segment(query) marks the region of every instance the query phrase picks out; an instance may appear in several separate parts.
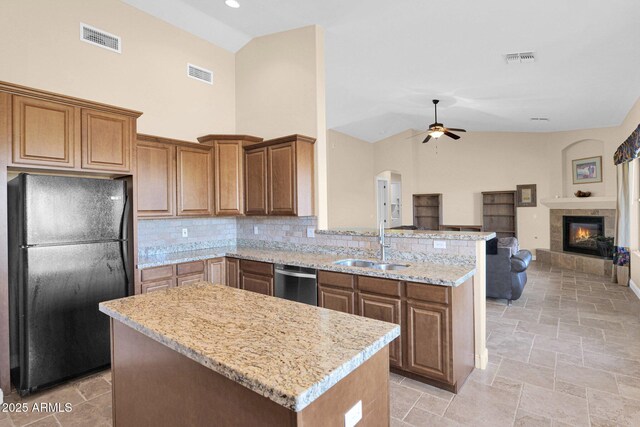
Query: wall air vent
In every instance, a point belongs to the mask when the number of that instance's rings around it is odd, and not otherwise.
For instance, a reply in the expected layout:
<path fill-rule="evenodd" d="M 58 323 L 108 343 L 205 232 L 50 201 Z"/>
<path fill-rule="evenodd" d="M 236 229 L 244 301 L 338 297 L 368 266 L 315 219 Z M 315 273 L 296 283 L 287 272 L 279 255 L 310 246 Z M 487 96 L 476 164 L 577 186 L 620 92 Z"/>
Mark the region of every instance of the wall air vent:
<path fill-rule="evenodd" d="M 550 121 L 550 119 L 546 117 L 533 117 L 529 119 L 532 121 L 546 121 L 546 122 Z"/>
<path fill-rule="evenodd" d="M 119 37 L 88 25 L 81 23 L 80 26 L 80 39 L 85 42 L 110 50 L 114 52 L 121 53 L 121 38 Z"/>
<path fill-rule="evenodd" d="M 192 78 L 209 84 L 213 84 L 213 75 L 212 71 L 190 64 L 188 64 L 187 69 L 187 75 Z"/>
<path fill-rule="evenodd" d="M 531 63 L 535 62 L 535 52 L 521 52 L 517 53 L 510 53 L 504 55 L 507 64 L 526 63 Z"/>

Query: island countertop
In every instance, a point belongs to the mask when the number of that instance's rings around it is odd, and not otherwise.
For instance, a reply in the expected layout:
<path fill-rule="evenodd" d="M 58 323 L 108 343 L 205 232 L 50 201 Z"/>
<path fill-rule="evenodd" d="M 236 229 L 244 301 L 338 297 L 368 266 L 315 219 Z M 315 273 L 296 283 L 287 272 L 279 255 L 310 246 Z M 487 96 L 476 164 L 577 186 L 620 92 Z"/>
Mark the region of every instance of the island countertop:
<path fill-rule="evenodd" d="M 400 335 L 400 326 L 392 324 L 219 285 L 201 283 L 100 303 L 100 309 L 103 313 L 204 366 L 293 411 L 300 411 Z"/>

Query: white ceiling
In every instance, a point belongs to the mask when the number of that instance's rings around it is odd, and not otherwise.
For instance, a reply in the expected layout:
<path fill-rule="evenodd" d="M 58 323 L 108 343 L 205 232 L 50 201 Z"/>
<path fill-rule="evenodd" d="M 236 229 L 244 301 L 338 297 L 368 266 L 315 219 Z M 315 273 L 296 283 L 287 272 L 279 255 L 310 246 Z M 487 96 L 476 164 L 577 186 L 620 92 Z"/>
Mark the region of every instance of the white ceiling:
<path fill-rule="evenodd" d="M 434 120 L 431 99 L 440 98 L 439 120 L 449 127 L 462 127 L 472 131 L 555 131 L 619 125 L 640 94 L 640 1 L 636 0 L 366 0 L 239 0 L 241 7 L 235 10 L 225 6 L 224 0 L 123 0 L 134 6 L 231 51 L 237 51 L 253 37 L 314 24 L 324 27 L 327 87 L 327 126 L 367 141 L 376 141 L 409 128 L 424 129 Z M 538 59 L 532 64 L 507 65 L 502 54 L 535 50 Z M 531 121 L 530 117 L 550 117 L 550 122 Z"/>

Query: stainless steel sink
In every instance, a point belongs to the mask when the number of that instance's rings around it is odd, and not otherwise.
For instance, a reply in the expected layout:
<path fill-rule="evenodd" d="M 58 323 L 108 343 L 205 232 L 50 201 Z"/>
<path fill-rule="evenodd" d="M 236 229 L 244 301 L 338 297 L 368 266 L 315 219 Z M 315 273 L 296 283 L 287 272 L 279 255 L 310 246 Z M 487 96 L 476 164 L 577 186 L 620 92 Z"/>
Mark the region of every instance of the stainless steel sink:
<path fill-rule="evenodd" d="M 399 270 L 404 269 L 409 267 L 409 265 L 404 264 L 384 263 L 377 263 L 372 265 L 372 267 L 377 269 L 384 270 Z"/>
<path fill-rule="evenodd" d="M 384 263 L 378 263 L 371 261 L 362 260 L 354 259 L 345 259 L 343 260 L 339 260 L 334 262 L 334 264 L 343 266 L 354 267 L 358 267 L 373 268 L 381 270 L 401 270 L 410 266 L 406 264 Z"/>
<path fill-rule="evenodd" d="M 371 261 L 362 260 L 354 259 L 346 259 L 342 260 L 339 260 L 334 262 L 334 264 L 339 265 L 353 267 L 370 267 L 374 266 L 375 263 Z"/>

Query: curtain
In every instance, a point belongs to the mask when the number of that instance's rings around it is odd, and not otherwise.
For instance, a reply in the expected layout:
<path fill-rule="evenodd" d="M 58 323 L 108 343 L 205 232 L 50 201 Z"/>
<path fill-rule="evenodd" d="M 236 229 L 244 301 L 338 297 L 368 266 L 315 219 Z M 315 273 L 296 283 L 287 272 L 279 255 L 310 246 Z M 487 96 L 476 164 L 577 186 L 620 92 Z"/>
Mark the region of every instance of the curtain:
<path fill-rule="evenodd" d="M 630 234 L 630 214 L 631 196 L 630 165 L 629 161 L 616 165 L 617 177 L 617 200 L 616 221 L 615 242 L 612 273 L 612 281 L 622 285 L 628 286 L 629 276 L 629 266 L 630 256 L 629 252 Z"/>
<path fill-rule="evenodd" d="M 630 273 L 629 269 L 630 257 L 629 251 L 630 241 L 630 230 L 631 182 L 631 178 L 630 174 L 631 170 L 630 162 L 640 156 L 640 125 L 632 132 L 632 133 L 618 148 L 614 154 L 614 161 L 617 171 L 617 203 L 615 243 L 613 261 L 612 280 L 622 285 L 628 286 Z"/>

